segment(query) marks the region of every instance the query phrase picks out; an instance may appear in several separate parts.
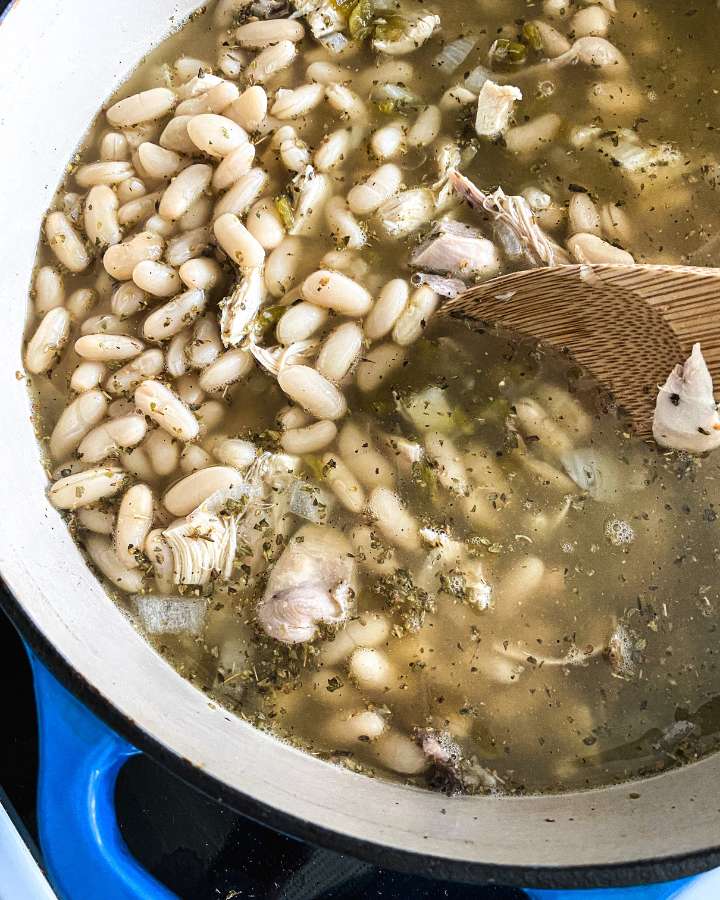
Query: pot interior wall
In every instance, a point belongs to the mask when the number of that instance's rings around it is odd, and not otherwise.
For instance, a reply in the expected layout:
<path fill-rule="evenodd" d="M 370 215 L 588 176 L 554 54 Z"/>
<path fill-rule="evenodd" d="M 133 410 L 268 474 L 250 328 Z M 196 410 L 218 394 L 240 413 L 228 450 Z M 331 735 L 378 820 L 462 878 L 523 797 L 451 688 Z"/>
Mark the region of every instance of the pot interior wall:
<path fill-rule="evenodd" d="M 563 882 L 553 869 L 621 865 L 630 861 L 692 854 L 720 844 L 720 816 L 713 800 L 720 775 L 720 756 L 634 785 L 572 795 L 519 798 L 452 798 L 373 780 L 330 766 L 279 743 L 213 705 L 158 657 L 105 595 L 85 565 L 60 518 L 45 500 L 46 481 L 39 460 L 25 384 L 17 375 L 22 367 L 20 350 L 39 225 L 64 168 L 97 109 L 146 52 L 198 5 L 196 0 L 126 0 L 122 3 L 92 0 L 25 0 L 16 3 L 0 25 L 0 79 L 5 86 L 0 123 L 0 136 L 5 176 L 0 201 L 0 276 L 2 284 L 0 378 L 4 387 L 4 437 L 0 445 L 0 570 L 30 621 L 69 666 L 123 716 L 133 739 L 218 796 L 318 840 L 401 865 L 413 865 L 411 854 L 429 854 L 443 871 L 473 879 L 490 876 L 510 882 Z M 676 868 L 656 870 L 657 879 L 704 866 L 693 859 Z M 549 871 L 529 873 L 516 867 L 538 867 Z M 622 870 L 615 880 L 632 879 L 633 873 Z M 416 862 L 427 870 L 430 860 Z"/>

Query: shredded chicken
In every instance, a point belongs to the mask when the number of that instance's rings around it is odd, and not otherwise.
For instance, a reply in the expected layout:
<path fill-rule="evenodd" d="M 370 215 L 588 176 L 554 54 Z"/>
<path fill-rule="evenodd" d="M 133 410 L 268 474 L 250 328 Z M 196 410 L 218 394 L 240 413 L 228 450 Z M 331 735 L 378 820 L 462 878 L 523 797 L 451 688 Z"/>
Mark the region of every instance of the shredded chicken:
<path fill-rule="evenodd" d="M 475 127 L 476 132 L 479 136 L 491 138 L 503 133 L 509 126 L 515 103 L 521 100 L 523 95 L 519 88 L 512 85 L 499 85 L 488 78 L 483 84 L 479 94 Z"/>
<path fill-rule="evenodd" d="M 428 238 L 419 245 L 411 255 L 410 264 L 414 267 L 434 273 L 448 275 L 453 278 L 468 279 L 478 276 L 491 276 L 499 270 L 500 262 L 495 246 L 477 230 L 467 225 L 450 220 L 442 220 L 435 224 Z"/>
<path fill-rule="evenodd" d="M 701 453 L 713 450 L 720 446 L 720 418 L 714 396 L 712 379 L 698 342 L 696 343 L 688 360 L 682 365 L 677 365 L 659 391 L 653 421 L 653 437 L 660 446 L 695 453 Z"/>
<path fill-rule="evenodd" d="M 304 643 L 314 638 L 321 623 L 336 625 L 347 619 L 357 592 L 357 568 L 351 544 L 339 531 L 326 526 L 306 525 L 293 536 L 270 574 L 264 596 L 257 608 L 258 622 L 267 635 L 284 643 Z"/>
<path fill-rule="evenodd" d="M 499 186 L 492 194 L 485 193 L 457 170 L 452 170 L 449 175 L 450 181 L 454 188 L 468 203 L 473 209 L 483 212 L 492 220 L 502 223 L 512 229 L 523 247 L 526 256 L 531 265 L 537 266 L 563 264 L 569 261 L 566 252 L 542 231 L 536 222 L 533 212 L 526 200 L 520 196 L 507 196 Z"/>
<path fill-rule="evenodd" d="M 252 339 L 244 346 L 255 358 L 258 363 L 268 372 L 276 378 L 287 366 L 305 362 L 314 356 L 319 347 L 319 342 L 311 340 L 299 341 L 288 346 L 278 345 L 267 348 L 259 346 Z"/>
<path fill-rule="evenodd" d="M 223 512 L 229 501 L 237 501 L 247 495 L 247 487 L 243 483 L 230 491 L 219 491 L 207 499 L 182 522 L 164 531 L 163 536 L 171 550 L 173 559 L 173 581 L 179 585 L 205 586 L 215 578 L 228 579 L 232 572 L 237 546 L 236 534 L 238 514 Z"/>
<path fill-rule="evenodd" d="M 453 299 L 462 293 L 467 289 L 466 283 L 458 278 L 452 278 L 431 273 L 417 272 L 411 276 L 411 283 L 416 286 L 427 285 L 436 293 L 441 296 L 449 299 Z"/>
<path fill-rule="evenodd" d="M 221 302 L 221 337 L 225 347 L 235 347 L 239 345 L 252 329 L 259 310 L 266 296 L 263 268 L 252 268 L 243 272 L 243 277 L 235 286 L 228 297 Z"/>

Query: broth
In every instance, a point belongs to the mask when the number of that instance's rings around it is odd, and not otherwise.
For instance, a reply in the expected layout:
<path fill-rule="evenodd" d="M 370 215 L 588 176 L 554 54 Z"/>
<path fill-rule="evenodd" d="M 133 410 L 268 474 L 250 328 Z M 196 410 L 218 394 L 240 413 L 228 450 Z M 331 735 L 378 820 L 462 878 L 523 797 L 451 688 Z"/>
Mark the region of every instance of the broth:
<path fill-rule="evenodd" d="M 117 97 L 159 87 L 178 92 L 163 115 L 132 128 L 115 106 L 92 127 L 55 202 L 88 256 L 74 265 L 72 233 L 39 247 L 33 326 L 54 314 L 58 353 L 33 337 L 27 351 L 40 440 L 47 451 L 52 497 L 118 603 L 177 671 L 236 714 L 315 755 L 360 771 L 454 792 L 570 790 L 630 779 L 695 759 L 717 747 L 720 682 L 716 659 L 717 458 L 664 450 L 636 438 L 600 387 L 569 358 L 516 336 L 437 314 L 441 292 L 535 263 L 517 231 L 460 203 L 450 170 L 457 168 L 480 189 L 524 197 L 548 260 L 717 264 L 715 95 L 720 87 L 714 42 L 715 4 L 597 4 L 480 0 L 438 4 L 441 27 L 410 53 L 379 57 L 367 39 L 337 55 L 306 34 L 299 43 L 284 20 L 286 66 L 241 97 L 257 49 L 236 49 L 251 8 L 218 26 L 232 4 L 209 8 L 150 53 Z M 474 117 L 485 78 L 523 93 L 492 139 L 477 135 Z M 605 33 L 624 57 L 612 66 L 554 63 Z M 451 265 L 433 240 L 437 222 L 460 222 L 469 247 Z M 380 166 L 397 167 L 383 206 L 356 190 Z M 314 107 L 285 119 L 278 89 L 305 86 Z M 200 183 L 191 204 L 163 192 L 191 164 Z M 174 115 L 224 115 L 219 132 L 209 119 L 170 137 L 164 128 Z M 375 5 L 387 21 L 374 36 L 392 42 L 402 36 L 397 4 Z M 443 71 L 448 46 L 467 34 L 476 42 L 454 71 Z M 429 104 L 439 109 L 427 146 L 410 134 Z M 139 234 L 145 245 L 129 269 L 120 241 Z M 310 87 L 335 76 L 326 63 L 345 67 L 342 89 Z M 251 121 L 258 90 L 270 96 L 269 115 Z M 253 318 L 253 277 L 269 292 Z M 407 0 L 402 13 L 429 16 L 433 10 Z M 326 168 L 331 132 L 343 147 Z M 182 232 L 196 233 L 190 248 L 180 247 Z M 255 153 L 242 162 L 248 131 Z M 140 357 L 139 375 L 122 368 Z M 227 232 L 212 227 L 225 212 Z M 427 285 L 409 284 L 413 269 Z"/>

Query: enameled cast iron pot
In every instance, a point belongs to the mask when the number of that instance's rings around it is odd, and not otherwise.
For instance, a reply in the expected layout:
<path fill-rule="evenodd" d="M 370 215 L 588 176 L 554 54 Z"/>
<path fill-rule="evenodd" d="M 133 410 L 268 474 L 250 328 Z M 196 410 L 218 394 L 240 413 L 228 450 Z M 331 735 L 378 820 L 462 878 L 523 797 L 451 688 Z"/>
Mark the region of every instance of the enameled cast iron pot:
<path fill-rule="evenodd" d="M 529 887 L 562 888 L 636 884 L 679 878 L 720 864 L 720 754 L 641 782 L 563 796 L 454 798 L 363 777 L 321 762 L 272 739 L 214 705 L 166 664 L 144 641 L 105 594 L 75 546 L 60 515 L 46 501 L 47 486 L 30 417 L 31 410 L 22 370 L 21 347 L 39 227 L 66 165 L 98 109 L 152 46 L 200 5 L 193 0 L 15 0 L 0 24 L 0 331 L 0 382 L 2 386 L 0 458 L 0 571 L 14 597 L 7 609 L 31 647 L 58 678 L 121 735 L 212 797 L 288 833 L 384 865 L 472 882 L 494 882 Z M 57 692 L 45 706 L 49 716 L 61 708 Z M 114 751 L 109 741 L 105 761 L 111 770 Z"/>

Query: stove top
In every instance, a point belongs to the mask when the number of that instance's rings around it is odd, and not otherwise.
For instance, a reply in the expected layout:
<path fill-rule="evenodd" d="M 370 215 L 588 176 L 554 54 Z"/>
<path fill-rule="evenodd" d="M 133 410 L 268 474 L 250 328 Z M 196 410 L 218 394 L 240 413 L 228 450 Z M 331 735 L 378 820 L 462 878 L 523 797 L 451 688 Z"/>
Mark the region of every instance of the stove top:
<path fill-rule="evenodd" d="M 237 898 L 271 898 L 275 900 L 314 900 L 318 898 L 380 898 L 394 900 L 446 898 L 450 900 L 521 900 L 526 896 L 518 890 L 494 887 L 480 888 L 430 880 L 377 869 L 346 857 L 313 848 L 257 824 L 221 806 L 192 789 L 145 755 L 132 758 L 119 774 L 116 795 L 116 808 L 120 829 L 131 852 L 145 868 L 182 898 L 189 900 L 233 900 Z M 31 672 L 22 643 L 10 622 L 0 613 L 0 676 L 4 684 L 11 685 L 16 702 L 0 748 L 0 798 L 33 851 L 37 853 L 36 788 L 38 758 L 37 727 Z"/>

